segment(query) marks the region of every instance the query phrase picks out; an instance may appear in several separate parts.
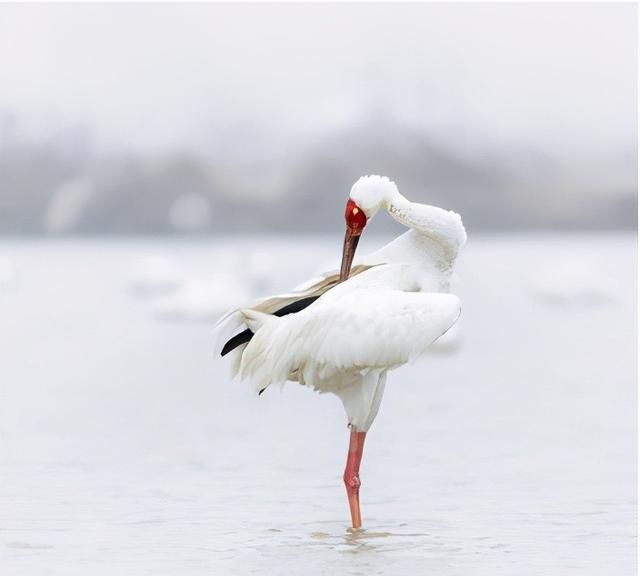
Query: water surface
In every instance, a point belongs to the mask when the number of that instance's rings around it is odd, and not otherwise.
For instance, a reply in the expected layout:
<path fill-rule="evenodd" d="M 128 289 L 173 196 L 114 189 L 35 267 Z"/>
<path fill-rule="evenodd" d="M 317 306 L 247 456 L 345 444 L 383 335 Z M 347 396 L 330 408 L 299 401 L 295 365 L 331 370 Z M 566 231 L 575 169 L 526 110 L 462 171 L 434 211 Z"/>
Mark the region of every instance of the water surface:
<path fill-rule="evenodd" d="M 378 418 L 369 433 L 362 468 L 363 532 L 348 530 L 348 510 L 341 477 L 349 437 L 340 401 L 293 385 L 255 397 L 250 387 L 230 382 L 214 353 L 211 326 L 204 322 L 167 322 L 154 317 L 152 304 L 130 290 L 141 259 L 159 252 L 195 272 L 208 272 L 219 261 L 232 262 L 257 245 L 271 261 L 263 289 L 289 288 L 339 251 L 339 241 L 253 238 L 243 242 L 63 241 L 56 243 L 2 241 L 0 253 L 12 261 L 13 276 L 0 286 L 0 551 L 3 575 L 326 574 L 542 575 L 635 574 L 636 519 L 636 334 L 636 239 L 624 236 L 473 238 L 460 261 L 458 291 L 465 305 L 457 346 L 392 373 Z"/>

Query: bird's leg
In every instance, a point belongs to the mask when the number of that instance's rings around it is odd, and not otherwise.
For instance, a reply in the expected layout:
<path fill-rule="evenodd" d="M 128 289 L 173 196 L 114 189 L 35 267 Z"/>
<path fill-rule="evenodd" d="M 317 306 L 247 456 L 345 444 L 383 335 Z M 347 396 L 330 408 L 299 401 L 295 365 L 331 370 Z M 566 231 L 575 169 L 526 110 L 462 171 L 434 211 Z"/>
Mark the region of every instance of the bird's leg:
<path fill-rule="evenodd" d="M 359 470 L 362 457 L 366 432 L 357 431 L 352 429 L 350 435 L 350 440 L 346 465 L 343 477 L 347 493 L 352 521 L 353 528 L 360 528 L 362 524 L 361 519 L 359 499 L 359 489 L 361 484 L 359 476 Z"/>

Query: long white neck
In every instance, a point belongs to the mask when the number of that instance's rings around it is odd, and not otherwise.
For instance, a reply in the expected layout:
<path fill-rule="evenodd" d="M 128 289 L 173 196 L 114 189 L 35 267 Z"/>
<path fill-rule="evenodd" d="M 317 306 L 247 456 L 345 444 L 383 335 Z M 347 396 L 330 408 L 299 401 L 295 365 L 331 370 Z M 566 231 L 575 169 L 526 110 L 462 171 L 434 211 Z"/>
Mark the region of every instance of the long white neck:
<path fill-rule="evenodd" d="M 431 248 L 439 252 L 438 256 L 444 260 L 453 263 L 459 251 L 466 242 L 466 232 L 459 214 L 433 206 L 411 202 L 398 192 L 387 202 L 387 210 L 392 217 L 402 224 L 414 230 Z"/>

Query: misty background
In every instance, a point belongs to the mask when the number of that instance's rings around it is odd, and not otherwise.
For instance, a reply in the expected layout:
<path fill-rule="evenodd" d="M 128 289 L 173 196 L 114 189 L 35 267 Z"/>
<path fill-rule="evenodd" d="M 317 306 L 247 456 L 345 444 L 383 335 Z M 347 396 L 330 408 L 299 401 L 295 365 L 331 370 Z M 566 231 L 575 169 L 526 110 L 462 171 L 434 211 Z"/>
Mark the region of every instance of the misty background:
<path fill-rule="evenodd" d="M 460 211 L 469 230 L 588 229 L 635 228 L 637 219 L 636 8 L 634 4 L 457 4 L 364 4 L 18 5 L 0 5 L 0 233 L 7 235 L 72 234 L 174 234 L 249 232 L 320 232 L 342 230 L 342 207 L 352 183 L 362 174 L 379 173 L 393 177 L 406 197 Z M 377 231 L 395 230 L 393 221 L 379 218 Z"/>
<path fill-rule="evenodd" d="M 296 574 L 436 574 L 440 576 L 631 576 L 637 574 L 637 8 L 633 3 L 583 4 L 0 4 L 0 567 L 9 576 L 215 575 Z M 340 400 L 292 384 L 257 395 L 249 382 L 232 382 L 212 325 L 223 314 L 339 266 L 347 195 L 355 179 L 368 172 L 388 175 L 409 199 L 459 211 L 470 237 L 457 262 L 452 290 L 463 304 L 461 319 L 416 362 L 391 373 L 382 406 L 367 442 L 362 468 L 365 531 L 350 532 L 342 476 L 349 435 Z M 405 229 L 381 213 L 357 250 L 365 255 Z"/>

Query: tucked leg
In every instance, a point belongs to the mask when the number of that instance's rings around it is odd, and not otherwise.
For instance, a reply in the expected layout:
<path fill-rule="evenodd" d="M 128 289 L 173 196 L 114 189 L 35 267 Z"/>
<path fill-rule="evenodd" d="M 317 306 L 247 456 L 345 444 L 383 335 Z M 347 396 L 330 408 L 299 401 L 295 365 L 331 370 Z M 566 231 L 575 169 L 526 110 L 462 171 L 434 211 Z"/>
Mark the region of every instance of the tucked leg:
<path fill-rule="evenodd" d="M 347 493 L 353 528 L 359 528 L 362 526 L 359 500 L 359 489 L 361 484 L 359 476 L 360 463 L 362 458 L 364 443 L 367 432 L 362 432 L 352 429 L 350 435 L 350 441 L 346 465 L 343 477 Z"/>

